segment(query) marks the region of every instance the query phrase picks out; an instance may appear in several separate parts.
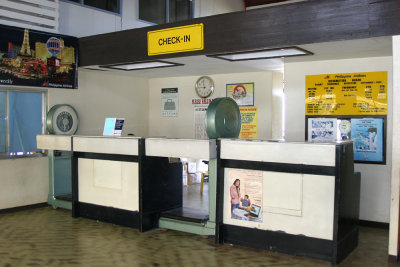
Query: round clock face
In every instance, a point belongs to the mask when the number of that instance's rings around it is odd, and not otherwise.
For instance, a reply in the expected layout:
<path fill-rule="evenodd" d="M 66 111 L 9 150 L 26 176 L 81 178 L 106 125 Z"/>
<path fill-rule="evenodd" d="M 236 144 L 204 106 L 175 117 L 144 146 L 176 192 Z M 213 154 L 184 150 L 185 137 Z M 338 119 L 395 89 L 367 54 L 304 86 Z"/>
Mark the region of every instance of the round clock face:
<path fill-rule="evenodd" d="M 64 132 L 64 133 L 69 131 L 70 130 L 71 130 L 73 124 L 73 120 L 72 116 L 69 112 L 65 111 L 61 111 L 63 112 L 59 113 L 56 119 L 57 127 L 58 127 L 60 131 Z"/>
<path fill-rule="evenodd" d="M 202 76 L 196 81 L 195 88 L 196 93 L 199 97 L 204 98 L 211 96 L 214 91 L 215 88 L 213 80 L 210 77 L 206 76 Z"/>

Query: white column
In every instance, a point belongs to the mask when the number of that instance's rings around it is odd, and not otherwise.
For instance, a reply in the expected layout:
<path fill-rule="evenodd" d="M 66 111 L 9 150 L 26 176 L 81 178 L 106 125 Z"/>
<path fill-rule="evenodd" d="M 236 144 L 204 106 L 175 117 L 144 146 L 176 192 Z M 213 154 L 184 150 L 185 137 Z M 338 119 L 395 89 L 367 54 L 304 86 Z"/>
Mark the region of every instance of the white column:
<path fill-rule="evenodd" d="M 393 103 L 393 110 L 392 114 L 388 114 L 388 116 L 393 116 L 393 129 L 392 134 L 393 138 L 392 145 L 392 159 L 391 182 L 391 193 L 390 216 L 389 241 L 389 255 L 397 257 L 399 240 L 398 241 L 399 219 L 399 201 L 400 171 L 400 36 L 393 36 L 392 40 L 393 54 L 393 95 L 392 99 Z"/>

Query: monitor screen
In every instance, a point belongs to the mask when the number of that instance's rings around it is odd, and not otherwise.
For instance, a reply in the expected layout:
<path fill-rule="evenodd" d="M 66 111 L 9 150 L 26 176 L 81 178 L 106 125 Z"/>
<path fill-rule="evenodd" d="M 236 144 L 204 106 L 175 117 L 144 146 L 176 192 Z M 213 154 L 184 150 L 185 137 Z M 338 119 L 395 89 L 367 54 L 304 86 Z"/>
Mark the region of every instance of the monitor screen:
<path fill-rule="evenodd" d="M 259 215 L 261 208 L 260 206 L 253 204 L 252 204 L 250 209 L 250 213 L 256 216 L 260 216 Z"/>

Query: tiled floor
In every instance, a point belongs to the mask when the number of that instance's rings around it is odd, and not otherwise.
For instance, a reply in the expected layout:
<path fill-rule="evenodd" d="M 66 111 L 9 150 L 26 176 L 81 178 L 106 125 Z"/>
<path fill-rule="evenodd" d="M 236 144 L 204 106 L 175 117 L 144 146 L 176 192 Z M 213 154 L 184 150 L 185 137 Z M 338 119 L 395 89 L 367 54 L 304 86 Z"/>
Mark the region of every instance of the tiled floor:
<path fill-rule="evenodd" d="M 142 233 L 135 229 L 128 228 L 81 218 L 75 219 L 71 218 L 71 211 L 47 207 L 39 209 L 4 214 L 0 214 L 0 266 L 113 266 L 223 266 L 332 266 L 327 262 L 229 245 L 215 245 L 212 238 L 206 239 L 196 235 L 169 230 L 165 232 L 158 230 Z M 396 266 L 387 263 L 388 230 L 368 228 L 361 228 L 360 232 L 359 247 L 339 266 Z M 200 195 L 200 185 L 187 186 L 183 188 L 183 198 L 184 206 L 208 211 L 208 186 L 206 182 L 203 195 Z"/>
<path fill-rule="evenodd" d="M 136 266 L 330 266 L 330 263 L 287 255 L 228 245 L 215 245 L 212 239 L 205 239 L 199 236 L 170 230 L 165 232 L 157 230 L 142 234 L 138 230 L 81 218 L 73 219 L 70 211 L 48 207 L 37 209 L 0 215 L 0 266 Z M 388 230 L 361 227 L 359 247 L 339 266 L 391 266 L 387 261 Z"/>

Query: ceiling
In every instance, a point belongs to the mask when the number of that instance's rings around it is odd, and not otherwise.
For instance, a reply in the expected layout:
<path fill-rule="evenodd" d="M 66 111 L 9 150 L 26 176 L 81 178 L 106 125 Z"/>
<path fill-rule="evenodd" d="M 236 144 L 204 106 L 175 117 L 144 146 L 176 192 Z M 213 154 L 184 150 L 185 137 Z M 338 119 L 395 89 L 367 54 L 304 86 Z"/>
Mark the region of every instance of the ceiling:
<path fill-rule="evenodd" d="M 285 63 L 343 59 L 355 58 L 388 56 L 392 56 L 392 39 L 389 35 L 384 37 L 331 42 L 314 44 L 299 45 L 299 47 L 313 53 L 315 55 L 280 58 L 231 62 L 215 58 L 204 56 L 190 56 L 186 57 L 170 58 L 165 61 L 183 64 L 185 66 L 180 66 L 142 70 L 127 71 L 119 70 L 107 70 L 103 73 L 111 73 L 116 72 L 120 75 L 125 75 L 137 77 L 152 78 L 188 76 L 195 76 L 234 73 L 269 71 L 276 71 L 283 72 Z M 101 69 L 97 66 L 89 66 L 84 68 L 99 69 L 97 70 L 87 70 L 90 71 L 98 71 Z"/>

